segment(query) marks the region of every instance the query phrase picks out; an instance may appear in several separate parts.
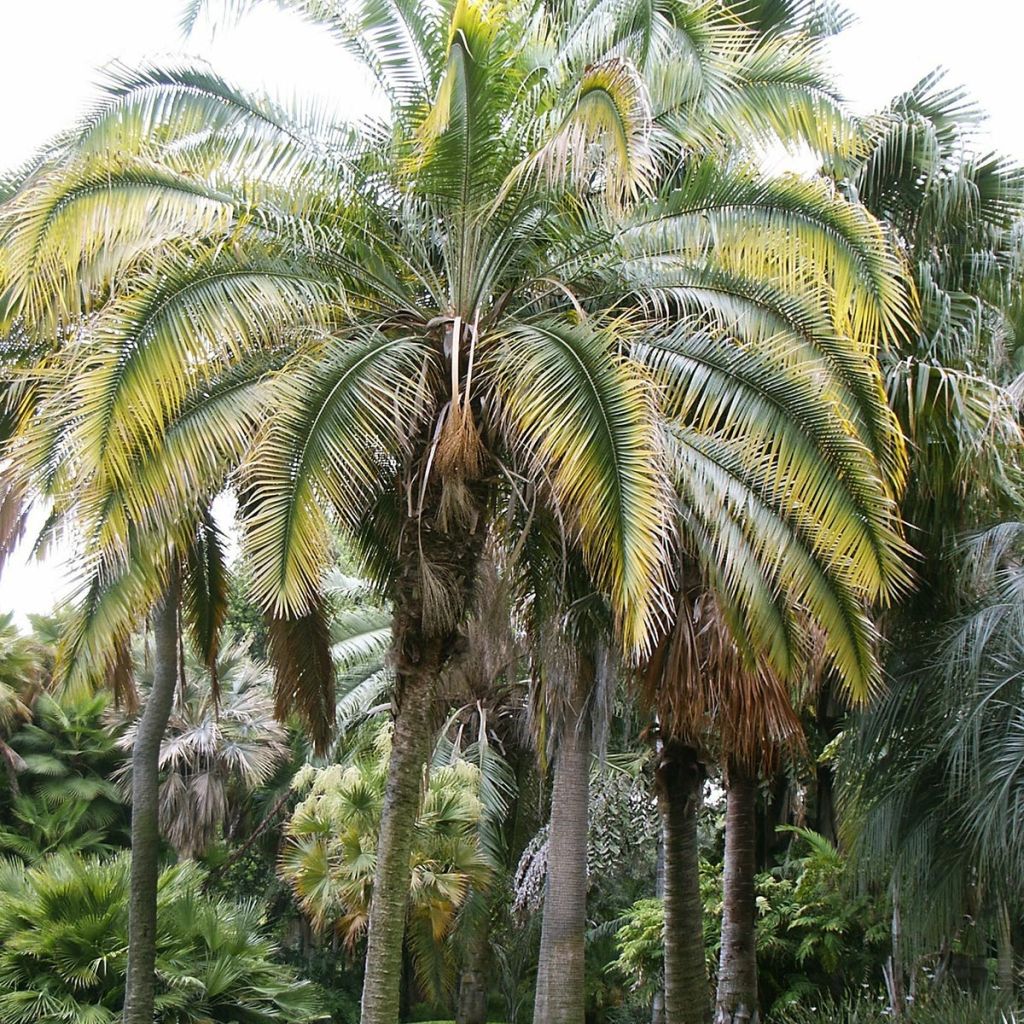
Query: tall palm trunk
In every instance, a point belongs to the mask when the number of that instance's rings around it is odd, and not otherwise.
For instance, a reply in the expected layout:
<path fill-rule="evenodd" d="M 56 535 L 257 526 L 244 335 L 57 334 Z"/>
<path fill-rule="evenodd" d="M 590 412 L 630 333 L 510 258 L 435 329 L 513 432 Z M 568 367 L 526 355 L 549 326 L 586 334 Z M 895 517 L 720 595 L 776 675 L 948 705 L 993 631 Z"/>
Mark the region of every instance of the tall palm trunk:
<path fill-rule="evenodd" d="M 548 865 L 533 1024 L 583 1024 L 585 1003 L 584 977 L 585 911 L 586 906 L 590 741 L 589 729 L 582 725 L 575 728 L 570 727 L 562 738 L 555 757 L 548 851 Z"/>
<path fill-rule="evenodd" d="M 1001 900 L 997 912 L 997 983 L 1000 1005 L 1009 1006 L 1013 1005 L 1015 975 L 1012 925 L 1009 907 L 1005 900 Z"/>
<path fill-rule="evenodd" d="M 664 855 L 664 897 L 665 919 L 664 946 L 665 1024 L 706 1024 L 710 1010 L 703 937 L 703 916 L 699 882 L 698 822 L 704 775 L 696 750 L 677 741 L 661 742 L 656 776 Z"/>
<path fill-rule="evenodd" d="M 402 970 L 402 955 L 411 872 L 410 861 L 415 821 L 419 811 L 424 769 L 430 754 L 434 734 L 433 703 L 441 664 L 436 642 L 432 650 L 424 651 L 423 672 L 402 674 L 400 704 L 395 718 L 390 759 L 378 843 L 373 895 L 371 902 L 362 1003 L 361 1024 L 396 1024 L 399 1018 Z"/>
<path fill-rule="evenodd" d="M 723 879 L 723 912 L 720 961 L 716 1001 L 715 1024 L 755 1024 L 759 1019 L 755 933 L 756 779 L 750 774 L 731 765 L 726 773 L 727 802 L 725 851 Z"/>
<path fill-rule="evenodd" d="M 457 625 L 468 605 L 483 546 L 483 532 L 476 530 L 473 516 L 456 533 L 440 528 L 436 490 L 422 515 L 408 524 L 403 546 L 408 553 L 396 586 L 392 632 L 392 656 L 397 707 L 380 828 L 370 911 L 360 1024 L 395 1024 L 399 1020 L 402 983 L 402 958 L 411 873 L 410 856 L 425 774 L 436 733 L 435 702 L 441 670 L 458 648 Z M 450 582 L 445 613 L 426 609 L 424 562 L 442 568 Z"/>
<path fill-rule="evenodd" d="M 467 937 L 467 944 L 459 982 L 457 1006 L 455 1020 L 457 1024 L 486 1024 L 488 987 L 487 974 L 490 958 L 489 928 L 490 924 L 488 916 L 481 915 L 481 919 L 474 922 Z"/>
<path fill-rule="evenodd" d="M 665 893 L 665 875 L 666 871 L 665 858 L 665 849 L 663 837 L 659 832 L 657 839 L 655 894 L 658 899 L 664 901 Z M 651 1018 L 651 1024 L 667 1024 L 665 1001 L 665 989 L 664 982 L 656 991 L 652 999 Z"/>
<path fill-rule="evenodd" d="M 158 801 L 160 748 L 171 711 L 178 672 L 178 585 L 172 582 L 154 612 L 154 663 L 153 684 L 140 719 L 132 754 L 131 866 L 129 902 L 129 943 L 123 1024 L 152 1024 L 154 1017 L 159 839 Z"/>

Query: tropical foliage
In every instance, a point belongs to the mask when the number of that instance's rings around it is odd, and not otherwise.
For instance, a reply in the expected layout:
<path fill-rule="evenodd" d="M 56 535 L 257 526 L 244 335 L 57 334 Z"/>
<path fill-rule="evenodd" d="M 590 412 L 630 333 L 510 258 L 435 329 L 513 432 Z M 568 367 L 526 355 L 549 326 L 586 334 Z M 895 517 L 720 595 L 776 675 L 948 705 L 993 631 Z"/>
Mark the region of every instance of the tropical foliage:
<path fill-rule="evenodd" d="M 123 855 L 104 861 L 62 852 L 25 871 L 8 861 L 0 870 L 0 1020 L 7 1024 L 115 1024 L 123 998 L 127 934 L 128 859 Z M 262 913 L 256 906 L 213 900 L 202 895 L 203 872 L 192 864 L 166 869 L 159 885 L 160 924 L 158 969 L 161 980 L 156 1020 L 162 1022 L 208 1021 L 223 1024 L 241 1021 L 301 1023 L 321 1019 L 314 991 L 272 960 L 273 943 L 263 935 Z"/>
<path fill-rule="evenodd" d="M 178 59 L 109 68 L 98 104 L 0 184 L 0 564 L 24 535 L 32 507 L 48 510 L 36 550 L 66 539 L 79 592 L 59 619 L 0 624 L 0 1024 L 246 1024 L 504 1019 L 510 1024 L 732 1024 L 1013 1019 L 1024 909 L 1022 385 L 1024 170 L 981 149 L 980 111 L 934 73 L 869 117 L 853 117 L 833 85 L 826 41 L 849 17 L 827 0 L 450 0 L 278 0 L 278 7 L 319 27 L 375 82 L 379 113 L 357 120 L 315 101 L 285 101 L 238 87 L 206 65 Z M 232 25 L 260 0 L 191 0 L 182 21 Z M 812 154 L 818 172 L 768 174 L 766 154 Z"/>

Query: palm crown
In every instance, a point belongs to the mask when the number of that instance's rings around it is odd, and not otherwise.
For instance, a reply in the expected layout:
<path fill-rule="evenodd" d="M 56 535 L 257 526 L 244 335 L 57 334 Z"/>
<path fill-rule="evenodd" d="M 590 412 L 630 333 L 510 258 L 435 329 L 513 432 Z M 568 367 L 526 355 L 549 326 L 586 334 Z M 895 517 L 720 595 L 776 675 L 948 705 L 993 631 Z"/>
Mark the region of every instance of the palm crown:
<path fill-rule="evenodd" d="M 821 627 L 828 654 L 850 686 L 866 689 L 877 672 L 864 601 L 887 597 L 906 580 L 896 505 L 907 459 L 874 357 L 913 317 L 914 302 L 878 222 L 823 181 L 767 180 L 751 168 L 758 146 L 780 139 L 843 152 L 856 142 L 817 63 L 816 39 L 798 26 L 761 32 L 720 2 L 565 3 L 281 0 L 322 25 L 370 70 L 389 106 L 386 118 L 340 123 L 310 106 L 290 110 L 234 88 L 206 68 L 174 66 L 115 71 L 105 101 L 72 133 L 23 170 L 2 210 L 0 272 L 5 316 L 15 330 L 51 339 L 51 354 L 6 390 L 13 473 L 2 493 L 51 495 L 55 522 L 71 521 L 82 535 L 90 579 L 68 666 L 110 663 L 132 622 L 164 592 L 213 492 L 233 482 L 257 597 L 271 619 L 270 649 L 278 671 L 278 707 L 302 712 L 322 745 L 331 714 L 329 630 L 321 592 L 334 528 L 349 534 L 394 611 L 391 654 L 398 710 L 376 868 L 362 1019 L 392 1021 L 411 838 L 436 677 L 455 652 L 491 526 L 555 524 L 563 560 L 581 558 L 589 585 L 606 597 L 624 649 L 644 653 L 672 614 L 673 569 L 697 565 L 756 650 L 780 676 L 791 676 L 807 654 L 797 622 L 807 616 Z"/>
<path fill-rule="evenodd" d="M 795 651 L 768 592 L 782 588 L 834 626 L 832 654 L 851 678 L 870 674 L 860 598 L 886 594 L 903 579 L 892 502 L 905 457 L 873 363 L 875 348 L 898 332 L 911 302 L 876 222 L 820 183 L 765 180 L 724 154 L 731 139 L 805 136 L 822 147 L 844 137 L 843 121 L 803 36 L 758 36 L 716 5 L 655 4 L 638 12 L 612 5 L 370 4 L 345 10 L 314 2 L 290 4 L 326 26 L 370 67 L 391 105 L 388 121 L 338 125 L 313 109 L 288 110 L 238 91 L 204 68 L 171 67 L 115 72 L 106 102 L 28 170 L 5 212 L 4 274 L 8 315 L 62 337 L 39 384 L 21 459 L 92 540 L 107 587 L 90 611 L 97 638 L 153 596 L 155 555 L 141 538 L 165 535 L 237 469 L 244 527 L 261 602 L 279 617 L 314 619 L 333 521 L 354 531 L 385 590 L 412 564 L 425 622 L 460 613 L 460 569 L 450 535 L 495 512 L 499 491 L 556 506 L 563 529 L 581 545 L 598 586 L 610 593 L 627 647 L 643 647 L 664 604 L 666 567 L 675 526 L 762 626 L 774 661 L 784 667 Z M 302 665 L 295 665 L 290 696 L 302 702 Z"/>

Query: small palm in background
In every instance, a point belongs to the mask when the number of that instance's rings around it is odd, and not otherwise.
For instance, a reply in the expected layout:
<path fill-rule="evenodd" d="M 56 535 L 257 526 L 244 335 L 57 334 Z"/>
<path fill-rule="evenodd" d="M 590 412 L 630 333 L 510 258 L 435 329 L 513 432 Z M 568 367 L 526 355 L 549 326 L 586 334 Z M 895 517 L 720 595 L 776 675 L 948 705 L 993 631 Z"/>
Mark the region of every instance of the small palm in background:
<path fill-rule="evenodd" d="M 46 660 L 43 645 L 33 638 L 22 635 L 17 628 L 12 612 L 0 615 L 0 756 L 4 760 L 11 789 L 18 793 L 17 773 L 24 769 L 24 762 L 6 741 L 18 726 L 31 718 L 31 702 L 45 678 Z"/>
<path fill-rule="evenodd" d="M 17 792 L 11 792 L 0 835 L 0 850 L 13 853 L 30 864 L 58 849 L 97 853 L 127 844 L 127 811 L 119 790 L 111 778 L 125 757 L 118 746 L 117 730 L 111 730 L 108 720 L 109 695 L 74 692 L 40 693 L 35 700 L 31 721 L 23 723 L 9 741 L 20 762 Z"/>
<path fill-rule="evenodd" d="M 239 837 L 252 795 L 269 783 L 291 754 L 286 727 L 275 719 L 269 669 L 246 656 L 239 645 L 227 645 L 218 653 L 215 681 L 196 661 L 186 657 L 185 677 L 188 683 L 179 689 L 161 748 L 160 761 L 163 777 L 160 787 L 160 831 L 182 857 L 202 856 L 219 836 Z M 136 731 L 136 722 L 129 724 L 120 741 L 123 748 L 130 751 Z M 123 780 L 131 773 L 127 764 L 118 776 Z M 145 687 L 147 673 L 143 659 L 142 683 Z"/>
<path fill-rule="evenodd" d="M 305 795 L 286 826 L 287 841 L 280 859 L 280 872 L 294 892 L 297 903 L 320 931 L 333 930 L 350 949 L 365 935 L 373 889 L 377 843 L 390 747 L 390 728 L 375 728 L 372 753 L 360 752 L 352 763 L 318 768 L 309 764 L 296 775 L 294 787 Z M 419 984 L 435 1000 L 454 987 L 456 963 L 450 941 L 471 893 L 488 887 L 493 871 L 481 840 L 480 824 L 484 809 L 480 799 L 481 773 L 474 764 L 460 758 L 431 770 L 421 811 L 417 818 L 411 858 L 412 872 L 407 941 Z"/>

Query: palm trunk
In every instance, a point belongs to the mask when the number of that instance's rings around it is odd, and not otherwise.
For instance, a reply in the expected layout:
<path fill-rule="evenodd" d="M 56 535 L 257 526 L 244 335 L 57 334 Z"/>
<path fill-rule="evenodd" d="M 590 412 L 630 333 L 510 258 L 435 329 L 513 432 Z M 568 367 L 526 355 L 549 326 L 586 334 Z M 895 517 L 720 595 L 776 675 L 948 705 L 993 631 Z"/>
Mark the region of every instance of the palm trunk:
<path fill-rule="evenodd" d="M 396 711 L 378 843 L 373 892 L 370 908 L 360 1024 L 398 1024 L 401 1004 L 403 949 L 411 874 L 410 858 L 416 819 L 419 812 L 424 775 L 436 735 L 435 702 L 441 670 L 459 648 L 458 624 L 469 605 L 484 540 L 483 530 L 476 530 L 473 516 L 452 532 L 439 526 L 438 495 L 433 491 L 419 517 L 408 521 L 402 543 L 406 560 L 395 586 L 391 655 L 395 677 Z M 435 566 L 450 582 L 444 610 L 428 609 L 423 564 Z"/>
<path fill-rule="evenodd" d="M 585 1011 L 584 956 L 586 918 L 587 860 L 590 742 L 589 730 L 583 725 L 567 729 L 568 735 L 563 736 L 555 758 L 548 851 L 548 862 L 533 1024 L 583 1024 Z"/>
<path fill-rule="evenodd" d="M 656 777 L 664 854 L 664 901 L 665 921 L 664 942 L 665 1024 L 706 1024 L 710 1014 L 703 934 L 703 915 L 699 878 L 698 818 L 702 797 L 703 771 L 695 750 L 674 740 L 661 743 Z"/>
<path fill-rule="evenodd" d="M 665 848 L 662 835 L 660 833 L 657 838 L 656 872 L 655 881 L 655 896 L 664 902 L 665 892 Z M 651 1024 L 667 1024 L 665 1001 L 665 993 L 664 980 L 654 994 L 652 1001 Z"/>
<path fill-rule="evenodd" d="M 152 1024 L 154 1017 L 157 910 L 157 886 L 159 866 L 159 823 L 158 819 L 159 753 L 171 710 L 178 672 L 178 587 L 172 582 L 154 612 L 154 673 L 153 684 L 139 722 L 132 755 L 131 869 L 129 903 L 129 943 L 123 1024 Z"/>
<path fill-rule="evenodd" d="M 726 777 L 727 797 L 726 834 L 723 880 L 723 912 L 720 963 L 716 1001 L 715 1024 L 755 1024 L 759 1020 L 755 934 L 755 913 L 756 781 L 750 774 L 730 767 Z"/>
<path fill-rule="evenodd" d="M 419 811 L 424 768 L 430 754 L 433 736 L 433 703 L 440 660 L 436 651 L 424 659 L 423 671 L 403 680 L 401 704 L 395 718 L 391 752 L 378 843 L 373 895 L 371 902 L 362 1003 L 361 1024 L 396 1024 L 399 1018 L 402 970 L 402 955 L 411 872 L 410 860 L 415 822 Z"/>
<path fill-rule="evenodd" d="M 902 946 L 902 918 L 900 904 L 900 892 L 898 882 L 894 880 L 891 887 L 892 905 L 891 930 L 891 953 L 885 970 L 891 1013 L 894 1019 L 899 1020 L 904 1017 L 906 1006 Z"/>
<path fill-rule="evenodd" d="M 487 972 L 490 956 L 490 946 L 488 934 L 489 920 L 486 918 L 476 923 L 467 939 L 467 946 L 459 982 L 456 1016 L 456 1024 L 486 1024 L 488 987 L 487 980 Z"/>

